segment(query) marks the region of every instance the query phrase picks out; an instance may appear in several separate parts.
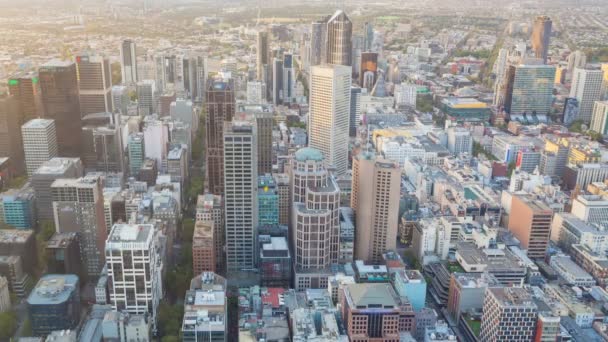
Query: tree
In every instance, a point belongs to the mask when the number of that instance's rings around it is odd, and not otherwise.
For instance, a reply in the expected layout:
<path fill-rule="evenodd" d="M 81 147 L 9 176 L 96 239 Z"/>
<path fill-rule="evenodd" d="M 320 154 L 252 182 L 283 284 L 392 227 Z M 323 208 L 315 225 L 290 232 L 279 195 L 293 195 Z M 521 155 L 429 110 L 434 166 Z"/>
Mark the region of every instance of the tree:
<path fill-rule="evenodd" d="M 195 223 L 195 220 L 191 218 L 186 218 L 182 220 L 182 235 L 181 237 L 182 241 L 192 242 L 193 235 Z"/>
<path fill-rule="evenodd" d="M 175 336 L 172 335 L 168 336 L 163 336 L 161 340 L 161 342 L 178 342 L 179 340 L 178 336 Z"/>
<path fill-rule="evenodd" d="M 118 85 L 122 83 L 122 73 L 121 66 L 119 62 L 116 62 L 111 64 L 111 73 L 112 85 Z"/>
<path fill-rule="evenodd" d="M 427 95 L 422 95 L 417 97 L 416 105 L 416 109 L 419 111 L 424 112 L 432 112 L 433 110 L 433 102 L 431 96 Z"/>
<path fill-rule="evenodd" d="M 170 337 L 175 337 L 179 336 L 180 329 L 183 315 L 183 305 L 171 305 L 165 302 L 161 302 L 159 306 L 158 316 L 159 332 L 161 336 Z M 165 341 L 164 337 L 161 341 Z M 174 341 L 169 339 L 168 341 Z"/>
<path fill-rule="evenodd" d="M 516 166 L 515 162 L 511 162 L 508 164 L 507 173 L 507 177 L 509 177 L 510 178 Z"/>
<path fill-rule="evenodd" d="M 0 340 L 7 340 L 12 337 L 17 327 L 17 319 L 15 313 L 11 312 L 0 313 Z"/>

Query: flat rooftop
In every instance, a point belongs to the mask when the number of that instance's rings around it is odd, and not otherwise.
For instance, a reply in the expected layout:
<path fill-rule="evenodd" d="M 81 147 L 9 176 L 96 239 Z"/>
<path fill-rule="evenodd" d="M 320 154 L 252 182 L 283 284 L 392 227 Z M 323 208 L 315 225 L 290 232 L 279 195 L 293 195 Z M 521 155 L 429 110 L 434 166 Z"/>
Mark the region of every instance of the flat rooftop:
<path fill-rule="evenodd" d="M 108 242 L 146 242 L 150 238 L 154 231 L 154 226 L 151 224 L 114 224 L 110 233 L 108 237 Z"/>
<path fill-rule="evenodd" d="M 36 170 L 35 174 L 41 175 L 44 174 L 54 174 L 52 175 L 60 174 L 64 174 L 70 166 L 76 164 L 80 162 L 80 158 L 65 158 L 57 157 L 51 159 L 43 164 Z"/>
<path fill-rule="evenodd" d="M 33 231 L 29 230 L 5 229 L 0 229 L 0 243 L 25 243 L 29 238 L 33 236 Z"/>
<path fill-rule="evenodd" d="M 387 283 L 361 283 L 359 284 L 350 284 L 346 285 L 346 294 L 353 304 L 355 309 L 382 308 L 396 308 L 400 305 L 396 300 L 396 295 L 391 285 Z"/>
<path fill-rule="evenodd" d="M 42 277 L 30 294 L 27 300 L 28 304 L 33 305 L 39 305 L 56 304 L 64 302 L 68 300 L 74 291 L 77 291 L 78 282 L 78 278 L 76 275 L 66 274 L 47 274 Z"/>
<path fill-rule="evenodd" d="M 22 128 L 29 129 L 45 129 L 50 126 L 54 124 L 54 120 L 48 119 L 39 118 L 35 118 L 25 123 L 22 127 Z"/>

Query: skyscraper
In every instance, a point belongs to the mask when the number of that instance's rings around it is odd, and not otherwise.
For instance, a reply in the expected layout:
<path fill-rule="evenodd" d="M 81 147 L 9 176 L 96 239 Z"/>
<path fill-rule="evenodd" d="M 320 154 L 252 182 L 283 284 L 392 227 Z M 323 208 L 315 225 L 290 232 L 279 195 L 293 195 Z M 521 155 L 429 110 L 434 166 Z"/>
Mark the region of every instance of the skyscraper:
<path fill-rule="evenodd" d="M 568 56 L 568 65 L 567 70 L 571 73 L 577 68 L 585 68 L 587 59 L 586 60 L 586 56 L 584 52 L 579 50 L 577 50 L 573 52 Z"/>
<path fill-rule="evenodd" d="M 361 153 L 353 158 L 353 171 L 351 201 L 351 208 L 355 209 L 356 219 L 356 237 L 355 258 L 377 264 L 383 261 L 382 256 L 386 251 L 396 249 L 400 193 L 401 173 L 398 165 L 387 160 L 379 159 L 374 155 L 369 153 Z"/>
<path fill-rule="evenodd" d="M 348 138 L 350 122 L 351 69 L 347 66 L 337 65 L 322 65 L 311 68 L 310 106 L 309 117 L 309 146 L 321 150 L 328 165 L 335 167 L 338 174 L 344 174 L 348 169 Z"/>
<path fill-rule="evenodd" d="M 53 120 L 45 119 L 33 119 L 22 126 L 21 130 L 23 138 L 23 150 L 25 154 L 25 162 L 28 175 L 32 175 L 43 164 L 50 159 L 58 156 L 58 150 L 55 124 Z"/>
<path fill-rule="evenodd" d="M 196 221 L 192 241 L 192 252 L 193 274 L 201 274 L 204 272 L 216 272 L 216 261 L 214 227 L 213 221 Z"/>
<path fill-rule="evenodd" d="M 537 318 L 537 307 L 533 300 L 532 296 L 526 288 L 516 287 L 497 287 L 486 289 L 483 307 L 483 313 L 479 337 L 481 341 L 505 342 L 510 341 L 533 341 Z"/>
<path fill-rule="evenodd" d="M 133 314 L 150 314 L 153 324 L 153 330 L 156 330 L 158 306 L 163 295 L 162 282 L 163 257 L 160 252 L 162 248 L 158 236 L 160 230 L 155 228 L 153 224 L 114 224 L 103 249 L 107 263 L 109 296 L 109 302 L 113 310 L 124 311 Z"/>
<path fill-rule="evenodd" d="M 579 112 L 578 119 L 583 120 L 587 125 L 591 122 L 593 111 L 594 102 L 601 100 L 603 80 L 603 72 L 599 69 L 592 69 L 576 68 L 573 73 L 572 83 L 570 93 L 570 97 L 576 98 L 579 103 Z"/>
<path fill-rule="evenodd" d="M 137 68 L 136 43 L 130 40 L 125 40 L 121 43 L 120 54 L 121 67 L 122 79 L 122 83 L 127 85 L 134 84 L 138 81 Z"/>
<path fill-rule="evenodd" d="M 295 96 L 294 89 L 295 79 L 295 75 L 293 65 L 293 55 L 289 53 L 285 53 L 283 56 L 283 63 L 282 78 L 283 84 L 282 99 L 285 104 L 289 104 Z"/>
<path fill-rule="evenodd" d="M 128 149 L 129 167 L 130 175 L 133 177 L 137 177 L 142 166 L 144 162 L 145 156 L 145 149 L 144 138 L 143 133 L 132 133 L 128 139 Z"/>
<path fill-rule="evenodd" d="M 594 106 L 590 128 L 592 130 L 599 133 L 604 135 L 608 134 L 608 101 L 595 101 Z"/>
<path fill-rule="evenodd" d="M 81 153 L 82 139 L 82 125 L 80 111 L 80 106 L 76 65 L 72 62 L 57 60 L 53 60 L 40 67 L 39 72 L 40 85 L 42 92 L 42 100 L 45 114 L 45 118 L 54 120 L 56 126 L 59 155 L 63 157 L 80 157 Z"/>
<path fill-rule="evenodd" d="M 338 9 L 331 18 L 328 19 L 326 33 L 327 37 L 326 44 L 326 62 L 329 64 L 333 64 L 351 66 L 352 60 L 352 23 L 348 16 L 342 11 Z"/>
<path fill-rule="evenodd" d="M 41 94 L 38 74 L 34 72 L 22 73 L 11 76 L 8 81 L 8 85 L 9 93 L 14 96 L 19 105 L 19 124 L 21 125 L 30 120 L 39 117 L 43 114 L 41 99 Z"/>
<path fill-rule="evenodd" d="M 364 43 L 363 50 L 366 51 L 371 51 L 372 49 L 373 44 L 374 32 L 372 23 L 368 22 L 367 21 L 364 25 L 363 34 L 364 39 Z"/>
<path fill-rule="evenodd" d="M 276 105 L 283 103 L 284 90 L 283 81 L 283 60 L 279 58 L 275 58 L 272 62 L 272 103 Z"/>
<path fill-rule="evenodd" d="M 319 150 L 308 147 L 297 151 L 293 160 L 291 179 L 292 206 L 292 230 L 290 234 L 291 242 L 295 255 L 294 268 L 296 276 L 296 289 L 314 288 L 323 287 L 323 284 L 314 281 L 306 275 L 312 270 L 321 270 L 338 261 L 339 253 L 339 232 L 340 228 L 339 217 L 340 191 L 338 186 L 325 167 L 323 154 Z"/>
<path fill-rule="evenodd" d="M 361 67 L 359 73 L 359 86 L 367 88 L 369 93 L 375 84 L 378 67 L 378 53 L 372 52 L 363 52 L 361 55 Z"/>
<path fill-rule="evenodd" d="M 311 66 L 319 65 L 323 63 L 325 59 L 326 41 L 326 31 L 327 25 L 326 21 L 322 20 L 311 23 L 310 63 Z"/>
<path fill-rule="evenodd" d="M 257 32 L 257 65 L 256 63 L 257 71 L 257 81 L 266 81 L 265 73 L 264 69 L 264 65 L 268 65 L 269 49 L 268 33 L 263 31 Z"/>
<path fill-rule="evenodd" d="M 223 164 L 224 152 L 223 148 L 224 138 L 224 121 L 231 122 L 235 112 L 235 95 L 232 82 L 209 80 L 206 95 L 206 103 L 207 111 L 205 128 L 206 130 L 205 135 L 207 152 L 206 155 L 206 164 L 208 185 L 208 189 L 211 193 L 219 195 L 223 194 Z"/>
<path fill-rule="evenodd" d="M 83 155 L 82 159 L 86 169 L 103 172 L 124 172 L 124 158 L 123 154 L 124 150 L 122 142 L 121 128 L 120 124 L 115 122 L 116 119 L 112 113 L 95 113 L 83 117 Z"/>
<path fill-rule="evenodd" d="M 23 145 L 20 119 L 19 104 L 14 96 L 5 94 L 0 94 L 0 156 L 9 157 L 11 167 L 14 172 L 19 173 L 23 172 L 24 168 L 24 160 Z"/>
<path fill-rule="evenodd" d="M 224 268 L 224 263 L 225 259 L 224 252 L 225 233 L 224 226 L 224 216 L 222 198 L 220 195 L 205 194 L 203 195 L 199 195 L 197 199 L 196 214 L 196 221 L 212 221 L 214 229 L 215 254 L 216 268 L 219 270 Z"/>
<path fill-rule="evenodd" d="M 76 57 L 76 61 L 79 83 L 79 88 L 80 112 L 83 117 L 88 114 L 104 112 L 112 112 L 112 101 L 111 92 L 112 86 L 111 73 L 109 59 L 105 57 L 97 55 L 81 55 Z"/>
<path fill-rule="evenodd" d="M 511 211 L 513 214 L 509 219 L 508 227 L 515 237 L 521 242 L 522 248 L 526 249 L 528 257 L 535 259 L 543 259 L 546 253 L 550 237 L 550 231 L 553 214 L 553 211 L 544 202 L 537 200 L 531 196 L 521 195 L 517 195 L 512 197 Z"/>
<path fill-rule="evenodd" d="M 79 158 L 52 158 L 37 169 L 31 177 L 31 183 L 35 191 L 36 200 L 37 216 L 39 220 L 54 220 L 53 204 L 52 206 L 53 198 L 51 192 L 51 186 L 56 179 L 73 178 L 83 177 L 84 169 Z"/>
<path fill-rule="evenodd" d="M 138 82 L 137 83 L 138 109 L 140 114 L 144 116 L 150 114 L 156 113 L 157 103 L 157 86 L 155 80 L 143 80 Z"/>
<path fill-rule="evenodd" d="M 505 89 L 506 93 L 505 100 L 505 110 L 512 115 L 520 115 L 524 114 L 531 115 L 547 115 L 550 111 L 553 100 L 553 89 L 555 74 L 555 67 L 551 66 L 535 64 L 524 64 L 516 66 L 510 66 L 505 79 L 506 85 Z"/>
<path fill-rule="evenodd" d="M 352 86 L 350 93 L 350 107 L 349 112 L 350 110 L 349 127 L 349 136 L 354 137 L 356 136 L 358 127 L 361 119 L 361 87 Z"/>
<path fill-rule="evenodd" d="M 83 258 L 84 271 L 91 277 L 98 277 L 105 263 L 104 249 L 107 232 L 104 213 L 104 205 L 101 175 L 95 174 L 76 179 L 56 179 L 51 186 L 55 226 L 58 233 L 71 232 L 79 233 L 81 240 L 81 254 Z"/>
<path fill-rule="evenodd" d="M 257 207 L 257 150 L 255 118 L 245 115 L 234 119 L 230 122 L 225 123 L 223 138 L 223 182 L 226 241 L 226 262 L 228 271 L 235 271 L 254 268 L 256 264 L 258 212 Z"/>
<path fill-rule="evenodd" d="M 532 38 L 531 36 L 532 44 L 532 49 L 534 53 L 536 58 L 541 58 L 546 65 L 547 60 L 551 34 L 552 34 L 552 23 L 551 19 L 547 16 L 538 16 L 535 20 L 533 25 Z"/>

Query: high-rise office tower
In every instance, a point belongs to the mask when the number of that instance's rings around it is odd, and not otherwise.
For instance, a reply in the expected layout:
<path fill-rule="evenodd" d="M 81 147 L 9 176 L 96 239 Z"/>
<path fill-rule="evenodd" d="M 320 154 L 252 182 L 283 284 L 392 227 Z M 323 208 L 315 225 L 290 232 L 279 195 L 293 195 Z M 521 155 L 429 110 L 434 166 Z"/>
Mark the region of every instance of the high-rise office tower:
<path fill-rule="evenodd" d="M 58 60 L 53 60 L 40 67 L 39 72 L 39 79 L 42 92 L 42 100 L 45 114 L 45 118 L 54 120 L 57 133 L 59 155 L 63 157 L 80 157 L 82 144 L 82 125 L 80 111 L 80 106 L 78 84 L 76 67 L 75 63 Z"/>
<path fill-rule="evenodd" d="M 578 119 L 583 120 L 587 125 L 591 122 L 593 111 L 594 102 L 601 100 L 603 81 L 603 72 L 599 69 L 588 69 L 578 68 L 573 71 L 572 83 L 570 93 L 570 97 L 578 99 L 579 109 Z"/>
<path fill-rule="evenodd" d="M 283 81 L 283 60 L 278 58 L 274 58 L 272 62 L 272 103 L 276 105 L 283 103 L 284 90 Z"/>
<path fill-rule="evenodd" d="M 378 67 L 378 53 L 372 52 L 361 52 L 361 62 L 359 74 L 359 85 L 367 89 L 369 93 L 375 84 Z"/>
<path fill-rule="evenodd" d="M 83 155 L 82 159 L 86 169 L 103 172 L 125 172 L 124 167 L 123 154 L 124 150 L 122 142 L 121 125 L 115 122 L 116 119 L 113 113 L 95 113 L 83 117 Z"/>
<path fill-rule="evenodd" d="M 252 104 L 262 104 L 266 102 L 266 84 L 261 81 L 248 81 L 247 84 L 247 103 Z"/>
<path fill-rule="evenodd" d="M 235 112 L 235 97 L 234 86 L 232 82 L 209 80 L 206 95 L 206 101 L 207 113 L 205 117 L 206 122 L 205 127 L 206 130 L 205 135 L 207 152 L 206 155 L 206 164 L 208 185 L 208 189 L 212 194 L 221 195 L 224 193 L 223 188 L 223 162 L 224 154 L 223 147 L 224 139 L 223 134 L 225 121 L 231 122 Z"/>
<path fill-rule="evenodd" d="M 374 32 L 372 23 L 368 22 L 367 21 L 364 25 L 363 33 L 364 41 L 364 45 L 363 47 L 364 51 L 371 51 L 372 49 L 374 36 Z"/>
<path fill-rule="evenodd" d="M 0 94 L 0 156 L 9 157 L 9 161 L 12 171 L 16 173 L 21 173 L 24 169 L 24 160 L 23 145 L 20 119 L 19 104 L 14 96 L 5 94 Z"/>
<path fill-rule="evenodd" d="M 260 226 L 269 225 L 279 225 L 279 196 L 274 178 L 269 174 L 263 174 L 258 177 L 258 189 L 257 193 L 258 209 L 258 223 Z"/>
<path fill-rule="evenodd" d="M 311 23 L 310 63 L 310 66 L 314 66 L 319 65 L 323 63 L 325 59 L 326 39 L 326 32 L 327 26 L 326 21 L 321 20 Z"/>
<path fill-rule="evenodd" d="M 304 148 L 297 151 L 292 162 L 291 175 L 292 211 L 292 232 L 290 233 L 291 241 L 295 256 L 294 268 L 296 276 L 296 288 L 301 289 L 321 286 L 321 284 L 313 284 L 305 274 L 311 270 L 322 269 L 339 260 L 339 234 L 340 226 L 339 219 L 340 189 L 325 167 L 323 154 L 319 150 L 312 148 Z"/>
<path fill-rule="evenodd" d="M 76 179 L 56 179 L 51 186 L 52 199 L 56 230 L 60 233 L 69 232 L 77 232 L 81 238 L 81 252 L 85 273 L 92 277 L 98 277 L 105 263 L 104 249 L 107 232 L 104 213 L 104 204 L 102 188 L 102 180 L 100 174 L 95 174 Z"/>
<path fill-rule="evenodd" d="M 508 227 L 515 237 L 521 242 L 522 248 L 527 250 L 528 257 L 535 259 L 542 259 L 545 257 L 550 237 L 550 231 L 553 215 L 553 211 L 547 205 L 531 196 L 523 195 L 514 195 L 512 201 L 511 208 L 511 212 L 514 213 L 509 219 L 509 223 Z"/>
<path fill-rule="evenodd" d="M 350 106 L 349 113 L 350 111 L 349 124 L 349 136 L 356 137 L 357 129 L 361 120 L 361 87 L 352 86 L 350 93 Z"/>
<path fill-rule="evenodd" d="M 128 106 L 130 103 L 130 99 L 128 89 L 126 86 L 113 86 L 111 90 L 112 102 L 112 112 L 121 114 L 122 115 L 128 115 Z"/>
<path fill-rule="evenodd" d="M 327 20 L 326 36 L 327 34 L 326 61 L 329 64 L 333 64 L 351 66 L 352 60 L 352 40 L 352 23 L 348 16 L 343 11 L 339 10 L 334 13 L 334 15 Z"/>
<path fill-rule="evenodd" d="M 155 113 L 157 106 L 157 86 L 155 80 L 142 80 L 137 83 L 138 109 L 141 115 L 143 116 Z"/>
<path fill-rule="evenodd" d="M 591 122 L 590 129 L 594 131 L 604 135 L 608 134 L 608 101 L 595 101 L 593 111 Z"/>
<path fill-rule="evenodd" d="M 84 168 L 79 158 L 52 158 L 37 169 L 31 177 L 31 183 L 34 189 L 36 198 L 37 218 L 40 220 L 53 220 L 54 217 L 52 201 L 51 186 L 55 180 L 66 178 L 75 178 L 82 177 L 84 172 Z"/>
<path fill-rule="evenodd" d="M 156 326 L 159 303 L 163 296 L 162 283 L 163 258 L 160 252 L 162 248 L 158 236 L 161 229 L 157 229 L 151 224 L 114 224 L 103 249 L 107 263 L 109 299 L 109 303 L 114 310 L 127 312 L 131 314 L 150 314 L 154 331 L 156 331 Z"/>
<path fill-rule="evenodd" d="M 130 40 L 125 40 L 121 43 L 120 52 L 121 69 L 122 77 L 122 83 L 127 85 L 134 84 L 138 81 L 137 68 L 137 64 L 136 45 L 134 41 Z"/>
<path fill-rule="evenodd" d="M 23 150 L 25 154 L 25 162 L 28 175 L 32 175 L 42 164 L 51 159 L 58 156 L 58 150 L 56 128 L 53 120 L 45 119 L 33 119 L 23 125 L 21 129 L 23 140 Z"/>
<path fill-rule="evenodd" d="M 257 142 L 258 160 L 258 174 L 261 175 L 272 172 L 273 161 L 272 160 L 272 133 L 274 122 L 274 118 L 272 113 L 264 112 L 253 112 L 256 122 L 256 130 L 257 134 L 256 138 Z"/>
<path fill-rule="evenodd" d="M 269 48 L 268 33 L 261 31 L 257 33 L 257 65 L 256 63 L 257 79 L 259 81 L 266 81 L 264 69 L 264 65 L 268 65 L 269 61 L 268 59 L 269 55 Z"/>
<path fill-rule="evenodd" d="M 290 196 L 290 182 L 289 175 L 285 173 L 274 173 L 273 175 L 274 181 L 276 185 L 276 190 L 279 197 L 279 201 L 278 205 L 279 211 L 279 225 L 289 225 L 289 217 L 291 209 L 290 204 L 291 201 Z"/>
<path fill-rule="evenodd" d="M 283 56 L 283 67 L 282 74 L 283 86 L 282 99 L 285 104 L 291 103 L 295 96 L 294 90 L 295 80 L 295 75 L 293 65 L 293 55 L 286 53 Z"/>
<path fill-rule="evenodd" d="M 385 252 L 396 248 L 400 194 L 401 171 L 398 164 L 383 159 L 379 159 L 373 154 L 365 152 L 353 157 L 353 171 L 351 201 L 351 206 L 355 211 L 356 219 L 355 258 L 376 264 L 381 263 Z"/>
<path fill-rule="evenodd" d="M 533 25 L 532 38 L 531 36 L 532 44 L 532 49 L 534 53 L 536 58 L 542 59 L 546 65 L 547 60 L 551 34 L 552 34 L 552 20 L 547 16 L 538 16 L 535 20 Z"/>
<path fill-rule="evenodd" d="M 551 66 L 536 64 L 523 64 L 516 66 L 510 66 L 507 72 L 505 79 L 506 85 L 504 89 L 506 93 L 504 105 L 506 111 L 512 115 L 519 115 L 523 114 L 532 115 L 547 115 L 550 111 L 553 100 L 553 89 L 555 74 L 555 67 Z"/>
<path fill-rule="evenodd" d="M 580 68 L 585 68 L 586 64 L 587 64 L 587 60 L 586 56 L 584 52 L 579 50 L 577 50 L 573 52 L 568 56 L 568 65 L 567 69 L 571 74 L 575 69 Z"/>
<path fill-rule="evenodd" d="M 43 114 L 39 78 L 37 72 L 30 72 L 13 75 L 8 79 L 8 86 L 9 92 L 16 100 L 19 104 L 19 124 L 21 125 L 30 120 L 39 117 Z"/>
<path fill-rule="evenodd" d="M 76 61 L 79 83 L 79 95 L 81 116 L 94 113 L 107 112 L 112 112 L 112 98 L 111 94 L 112 84 L 109 58 L 97 55 L 81 55 L 76 57 Z"/>
<path fill-rule="evenodd" d="M 241 116 L 225 123 L 223 138 L 223 158 L 224 204 L 226 240 L 226 262 L 228 271 L 234 271 L 253 268 L 256 264 L 258 212 L 257 207 L 257 150 L 255 117 L 247 116 Z"/>
<path fill-rule="evenodd" d="M 212 221 L 214 229 L 215 255 L 216 269 L 223 270 L 225 262 L 224 250 L 225 242 L 224 217 L 224 209 L 221 195 L 206 194 L 197 197 L 196 213 L 196 221 Z"/>
<path fill-rule="evenodd" d="M 137 177 L 142 166 L 144 162 L 145 156 L 145 148 L 144 137 L 143 133 L 132 133 L 128 139 L 128 149 L 129 167 L 130 175 L 133 177 Z"/>
<path fill-rule="evenodd" d="M 348 140 L 350 121 L 351 70 L 348 66 L 336 65 L 324 65 L 311 67 L 311 72 L 309 124 L 309 146 L 320 150 L 323 154 L 328 165 L 335 167 L 337 174 L 344 174 L 348 169 Z"/>
<path fill-rule="evenodd" d="M 537 308 L 532 296 L 526 288 L 518 287 L 497 287 L 486 289 L 483 307 L 483 313 L 479 337 L 481 341 L 505 342 L 510 341 L 532 341 L 534 336 L 537 318 Z"/>

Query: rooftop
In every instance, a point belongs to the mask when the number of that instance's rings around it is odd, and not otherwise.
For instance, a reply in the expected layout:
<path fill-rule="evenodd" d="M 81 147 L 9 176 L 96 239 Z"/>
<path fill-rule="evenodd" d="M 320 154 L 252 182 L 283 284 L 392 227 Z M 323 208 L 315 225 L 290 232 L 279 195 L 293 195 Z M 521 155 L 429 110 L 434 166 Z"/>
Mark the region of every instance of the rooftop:
<path fill-rule="evenodd" d="M 37 305 L 58 304 L 66 301 L 69 299 L 73 292 L 78 290 L 78 278 L 76 275 L 66 274 L 47 274 L 42 277 L 30 294 L 27 300 L 29 305 Z"/>
<path fill-rule="evenodd" d="M 309 160 L 318 161 L 323 161 L 323 154 L 318 150 L 314 148 L 308 147 L 300 149 L 299 150 L 295 152 L 295 157 L 297 161 L 304 162 Z"/>
<path fill-rule="evenodd" d="M 68 67 L 74 64 L 72 61 L 56 59 L 52 59 L 41 66 L 41 68 L 49 68 L 64 67 Z"/>
<path fill-rule="evenodd" d="M 29 121 L 22 126 L 22 128 L 31 129 L 41 129 L 46 128 L 54 124 L 54 120 L 48 119 L 36 118 Z"/>
<path fill-rule="evenodd" d="M 145 242 L 149 240 L 153 234 L 154 230 L 154 226 L 151 224 L 120 224 L 118 223 L 113 226 L 111 231 L 108 237 L 108 245 L 111 241 L 112 243 L 129 242 Z"/>
<path fill-rule="evenodd" d="M 499 287 L 495 288 L 488 288 L 487 292 L 492 293 L 497 300 L 504 306 L 521 306 L 532 307 L 536 308 L 531 293 L 527 289 L 518 287 Z"/>
<path fill-rule="evenodd" d="M 29 230 L 4 229 L 0 229 L 0 243 L 25 243 L 29 238 L 33 236 L 33 231 Z"/>
<path fill-rule="evenodd" d="M 81 162 L 79 158 L 67 158 L 57 157 L 51 159 L 43 164 L 36 170 L 35 174 L 64 174 L 70 166 Z"/>
<path fill-rule="evenodd" d="M 52 249 L 56 249 L 65 247 L 69 245 L 70 243 L 78 238 L 78 234 L 75 232 L 66 232 L 64 233 L 55 233 L 47 243 L 47 247 L 45 248 Z"/>
<path fill-rule="evenodd" d="M 396 295 L 391 285 L 387 283 L 361 283 L 359 284 L 350 284 L 346 285 L 346 289 L 347 295 L 354 305 L 356 309 L 369 309 L 373 308 L 384 309 L 388 308 L 390 309 L 398 307 L 399 303 L 397 302 L 395 297 Z"/>

